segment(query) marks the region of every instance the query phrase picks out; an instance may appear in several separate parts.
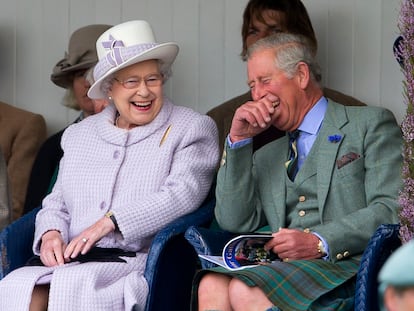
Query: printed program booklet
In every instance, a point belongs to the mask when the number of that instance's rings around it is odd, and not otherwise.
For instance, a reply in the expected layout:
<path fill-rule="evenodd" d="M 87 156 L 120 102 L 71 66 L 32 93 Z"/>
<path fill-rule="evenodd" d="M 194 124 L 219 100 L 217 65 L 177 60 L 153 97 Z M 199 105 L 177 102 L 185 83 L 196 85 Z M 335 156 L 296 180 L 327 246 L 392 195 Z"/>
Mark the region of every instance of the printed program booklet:
<path fill-rule="evenodd" d="M 199 257 L 214 263 L 230 270 L 238 270 L 262 264 L 266 264 L 280 260 L 278 256 L 272 252 L 264 250 L 264 245 L 273 237 L 269 234 L 249 234 L 245 235 L 240 235 L 227 242 L 222 251 L 222 256 L 203 255 L 199 253 Z"/>

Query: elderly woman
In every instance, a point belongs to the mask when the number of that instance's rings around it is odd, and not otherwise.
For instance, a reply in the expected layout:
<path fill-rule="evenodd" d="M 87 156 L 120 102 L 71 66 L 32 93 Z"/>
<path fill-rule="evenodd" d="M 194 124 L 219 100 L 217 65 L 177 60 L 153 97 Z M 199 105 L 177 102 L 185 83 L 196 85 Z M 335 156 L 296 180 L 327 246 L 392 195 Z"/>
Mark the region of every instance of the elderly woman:
<path fill-rule="evenodd" d="M 62 137 L 63 155 L 57 180 L 52 192 L 43 200 L 43 207 L 37 217 L 33 249 L 40 259 L 40 265 L 17 269 L 0 281 L 0 310 L 25 310 L 30 306 L 31 310 L 96 310 L 130 310 L 135 303 L 140 311 L 144 309 L 149 287 L 143 275 L 149 246 L 155 234 L 167 224 L 175 219 L 196 209 L 206 197 L 211 186 L 219 157 L 217 131 L 213 120 L 184 107 L 176 106 L 163 95 L 163 84 L 167 78 L 172 64 L 178 52 L 178 46 L 174 43 L 156 44 L 151 27 L 146 21 L 130 21 L 113 27 L 102 34 L 97 41 L 98 62 L 94 71 L 94 82 L 89 91 L 90 98 L 108 98 L 112 103 L 101 112 L 68 127 Z M 19 291 L 19 300 L 9 294 Z"/>

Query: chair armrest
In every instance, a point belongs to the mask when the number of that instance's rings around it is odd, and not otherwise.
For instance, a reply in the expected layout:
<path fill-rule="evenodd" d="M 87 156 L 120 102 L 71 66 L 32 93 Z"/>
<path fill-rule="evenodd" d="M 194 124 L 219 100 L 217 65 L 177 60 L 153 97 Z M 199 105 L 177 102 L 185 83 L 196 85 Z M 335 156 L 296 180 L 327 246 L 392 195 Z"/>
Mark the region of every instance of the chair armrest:
<path fill-rule="evenodd" d="M 215 200 L 214 196 L 209 196 L 201 206 L 195 211 L 177 219 L 158 232 L 151 244 L 149 251 L 144 275 L 148 283 L 149 291 L 145 311 L 160 310 L 183 310 L 188 309 L 189 305 L 179 305 L 185 303 L 189 304 L 191 289 L 191 282 L 197 268 L 197 256 L 193 248 L 184 238 L 184 233 L 189 226 L 194 224 L 201 226 L 210 224 L 213 218 L 214 212 Z M 173 300 L 176 305 L 170 305 Z"/>
<path fill-rule="evenodd" d="M 209 255 L 221 255 L 224 245 L 232 238 L 236 236 L 236 234 L 227 231 L 219 230 L 214 230 L 194 225 L 188 228 L 184 235 L 187 240 L 194 248 L 198 254 Z M 201 265 L 203 269 L 210 268 L 216 266 L 216 265 L 210 262 L 200 258 Z"/>
<path fill-rule="evenodd" d="M 145 275 L 148 281 L 154 273 L 151 269 L 155 268 L 160 254 L 165 246 L 171 238 L 180 234 L 184 234 L 184 233 L 190 225 L 204 225 L 212 220 L 215 203 L 215 199 L 210 199 L 195 211 L 189 214 L 183 216 L 177 219 L 158 232 L 152 242 L 148 255 L 148 259 L 146 265 Z"/>
<path fill-rule="evenodd" d="M 40 209 L 40 207 L 34 209 L 30 212 L 24 215 L 3 229 L 0 234 L 0 248 L 2 265 L 0 271 L 0 280 L 11 271 L 24 265 L 31 256 L 33 256 L 32 248 L 35 226 L 35 221 L 37 213 Z"/>
<path fill-rule="evenodd" d="M 362 256 L 356 282 L 355 301 L 355 306 L 354 310 L 367 310 L 374 311 L 379 310 L 378 301 L 378 282 L 377 277 L 381 268 L 392 252 L 402 245 L 399 236 L 399 224 L 382 224 L 377 229 L 371 238 Z"/>

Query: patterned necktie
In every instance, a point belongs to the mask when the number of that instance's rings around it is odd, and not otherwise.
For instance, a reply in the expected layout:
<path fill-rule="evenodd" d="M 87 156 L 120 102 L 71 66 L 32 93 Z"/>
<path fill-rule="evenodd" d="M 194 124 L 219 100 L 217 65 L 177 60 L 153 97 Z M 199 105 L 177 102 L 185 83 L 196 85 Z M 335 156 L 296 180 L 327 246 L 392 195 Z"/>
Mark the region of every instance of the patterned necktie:
<path fill-rule="evenodd" d="M 288 133 L 289 137 L 289 157 L 285 164 L 289 178 L 293 181 L 296 175 L 297 171 L 298 154 L 297 149 L 297 139 L 300 133 L 299 129 Z"/>

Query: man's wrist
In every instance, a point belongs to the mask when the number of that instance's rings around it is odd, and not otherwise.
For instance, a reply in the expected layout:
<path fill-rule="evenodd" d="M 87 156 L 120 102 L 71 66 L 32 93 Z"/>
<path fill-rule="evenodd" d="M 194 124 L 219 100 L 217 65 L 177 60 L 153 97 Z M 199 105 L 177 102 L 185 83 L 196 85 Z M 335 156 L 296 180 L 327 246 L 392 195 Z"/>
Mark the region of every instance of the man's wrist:
<path fill-rule="evenodd" d="M 246 139 L 233 142 L 229 134 L 227 137 L 227 143 L 231 150 L 232 149 L 236 149 L 244 146 L 252 142 L 252 138 L 246 138 Z"/>
<path fill-rule="evenodd" d="M 318 242 L 317 246 L 317 250 L 318 252 L 321 256 L 322 257 L 326 256 L 326 254 L 327 254 L 323 243 L 321 239 L 319 239 Z"/>

